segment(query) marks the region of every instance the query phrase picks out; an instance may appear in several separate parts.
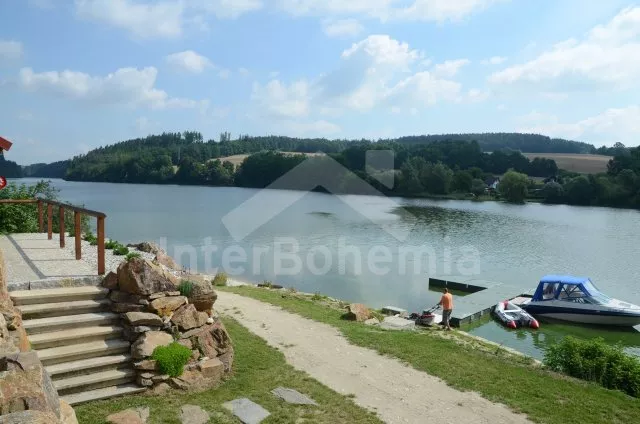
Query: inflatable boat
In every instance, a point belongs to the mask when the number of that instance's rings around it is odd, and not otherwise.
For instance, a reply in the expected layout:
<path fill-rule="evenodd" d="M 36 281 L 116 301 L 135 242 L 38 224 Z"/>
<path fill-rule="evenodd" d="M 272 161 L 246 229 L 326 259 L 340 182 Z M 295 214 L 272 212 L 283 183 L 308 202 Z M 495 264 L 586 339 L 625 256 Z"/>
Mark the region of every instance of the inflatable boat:
<path fill-rule="evenodd" d="M 518 306 L 507 300 L 506 300 L 497 304 L 494 309 L 494 315 L 507 327 L 514 329 L 527 327 L 535 329 L 539 329 L 539 322 L 524 310 Z"/>

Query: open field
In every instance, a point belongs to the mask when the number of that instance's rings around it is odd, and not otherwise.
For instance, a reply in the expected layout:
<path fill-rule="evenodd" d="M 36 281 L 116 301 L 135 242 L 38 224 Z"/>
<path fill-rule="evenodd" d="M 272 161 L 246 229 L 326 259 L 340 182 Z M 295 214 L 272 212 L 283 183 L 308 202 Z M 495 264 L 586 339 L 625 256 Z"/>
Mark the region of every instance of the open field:
<path fill-rule="evenodd" d="M 373 349 L 382 354 L 397 358 L 424 372 L 440 378 L 456 389 L 463 391 L 476 391 L 488 400 L 509 406 L 513 411 L 526 414 L 530 420 L 537 423 L 560 424 L 597 424 L 601 423 L 622 424 L 640 421 L 640 400 L 614 390 L 608 390 L 598 385 L 557 374 L 535 365 L 532 360 L 512 354 L 494 345 L 486 345 L 475 339 L 470 339 L 457 331 L 445 332 L 436 330 L 428 331 L 400 332 L 388 331 L 341 319 L 344 309 L 322 295 L 307 296 L 290 291 L 272 290 L 249 287 L 220 287 L 219 290 L 236 293 L 279 306 L 288 311 L 334 326 L 353 344 Z"/>
<path fill-rule="evenodd" d="M 590 174 L 605 172 L 607 171 L 607 164 L 612 157 L 602 155 L 580 154 L 550 153 L 523 153 L 523 155 L 532 160 L 537 157 L 551 159 L 555 160 L 559 168 L 574 172 Z"/>
<path fill-rule="evenodd" d="M 227 161 L 231 162 L 234 166 L 238 166 L 242 164 L 242 163 L 247 157 L 252 154 L 239 154 L 225 157 L 217 158 L 222 162 Z M 307 156 L 324 156 L 324 153 L 312 153 L 290 152 L 279 152 L 288 155 L 299 155 L 303 154 Z"/>

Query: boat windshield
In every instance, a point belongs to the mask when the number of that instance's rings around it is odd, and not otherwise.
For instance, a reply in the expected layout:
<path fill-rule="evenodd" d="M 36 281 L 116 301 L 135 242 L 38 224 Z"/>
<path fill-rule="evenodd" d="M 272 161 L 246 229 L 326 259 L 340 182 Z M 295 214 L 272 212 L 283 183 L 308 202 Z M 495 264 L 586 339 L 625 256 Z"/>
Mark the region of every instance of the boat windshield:
<path fill-rule="evenodd" d="M 602 293 L 596 292 L 589 297 L 590 303 L 601 305 L 605 305 L 609 303 L 612 299 Z"/>

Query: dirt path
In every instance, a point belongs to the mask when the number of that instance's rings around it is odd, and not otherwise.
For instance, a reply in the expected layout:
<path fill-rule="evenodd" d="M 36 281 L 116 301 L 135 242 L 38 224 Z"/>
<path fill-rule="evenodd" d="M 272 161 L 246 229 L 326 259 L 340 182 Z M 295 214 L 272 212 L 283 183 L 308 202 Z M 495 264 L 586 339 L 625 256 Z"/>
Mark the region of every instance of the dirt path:
<path fill-rule="evenodd" d="M 511 411 L 503 405 L 493 403 L 481 397 L 477 393 L 461 392 L 451 388 L 439 379 L 409 367 L 397 360 L 381 356 L 375 351 L 350 344 L 337 329 L 328 325 L 307 319 L 283 310 L 278 307 L 249 298 L 225 292 L 218 292 L 217 309 L 237 320 L 255 334 L 266 340 L 268 344 L 283 351 L 287 361 L 298 370 L 305 371 L 317 380 L 339 393 L 355 395 L 354 401 L 362 407 L 377 412 L 379 417 L 387 423 L 447 423 L 464 424 L 530 423 L 525 417 Z"/>

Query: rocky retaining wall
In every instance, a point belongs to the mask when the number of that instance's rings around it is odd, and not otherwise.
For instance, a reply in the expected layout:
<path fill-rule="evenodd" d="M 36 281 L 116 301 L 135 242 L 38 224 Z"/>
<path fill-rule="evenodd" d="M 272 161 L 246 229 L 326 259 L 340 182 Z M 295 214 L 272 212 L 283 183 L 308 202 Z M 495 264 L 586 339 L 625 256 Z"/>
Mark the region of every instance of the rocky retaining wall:
<path fill-rule="evenodd" d="M 35 351 L 31 350 L 27 336 L 23 326 L 20 312 L 13 304 L 9 296 L 3 257 L 0 250 L 0 423 L 5 424 L 39 423 L 48 424 L 78 424 L 72 408 L 59 398 L 50 377 L 41 363 Z"/>
<path fill-rule="evenodd" d="M 217 298 L 210 281 L 198 275 L 183 275 L 175 273 L 173 268 L 158 260 L 151 261 L 143 258 L 134 258 L 121 264 L 116 272 L 108 273 L 102 285 L 110 290 L 109 299 L 113 302 L 111 310 L 122 315 L 125 338 L 132 342 L 131 353 L 137 373 L 137 383 L 160 393 L 170 387 L 184 389 L 209 387 L 220 382 L 224 374 L 231 371 L 234 352 L 230 337 L 213 306 Z M 156 347 L 170 344 L 174 341 L 190 349 L 192 354 L 181 376 L 173 378 L 160 372 L 157 363 L 151 357 Z"/>

